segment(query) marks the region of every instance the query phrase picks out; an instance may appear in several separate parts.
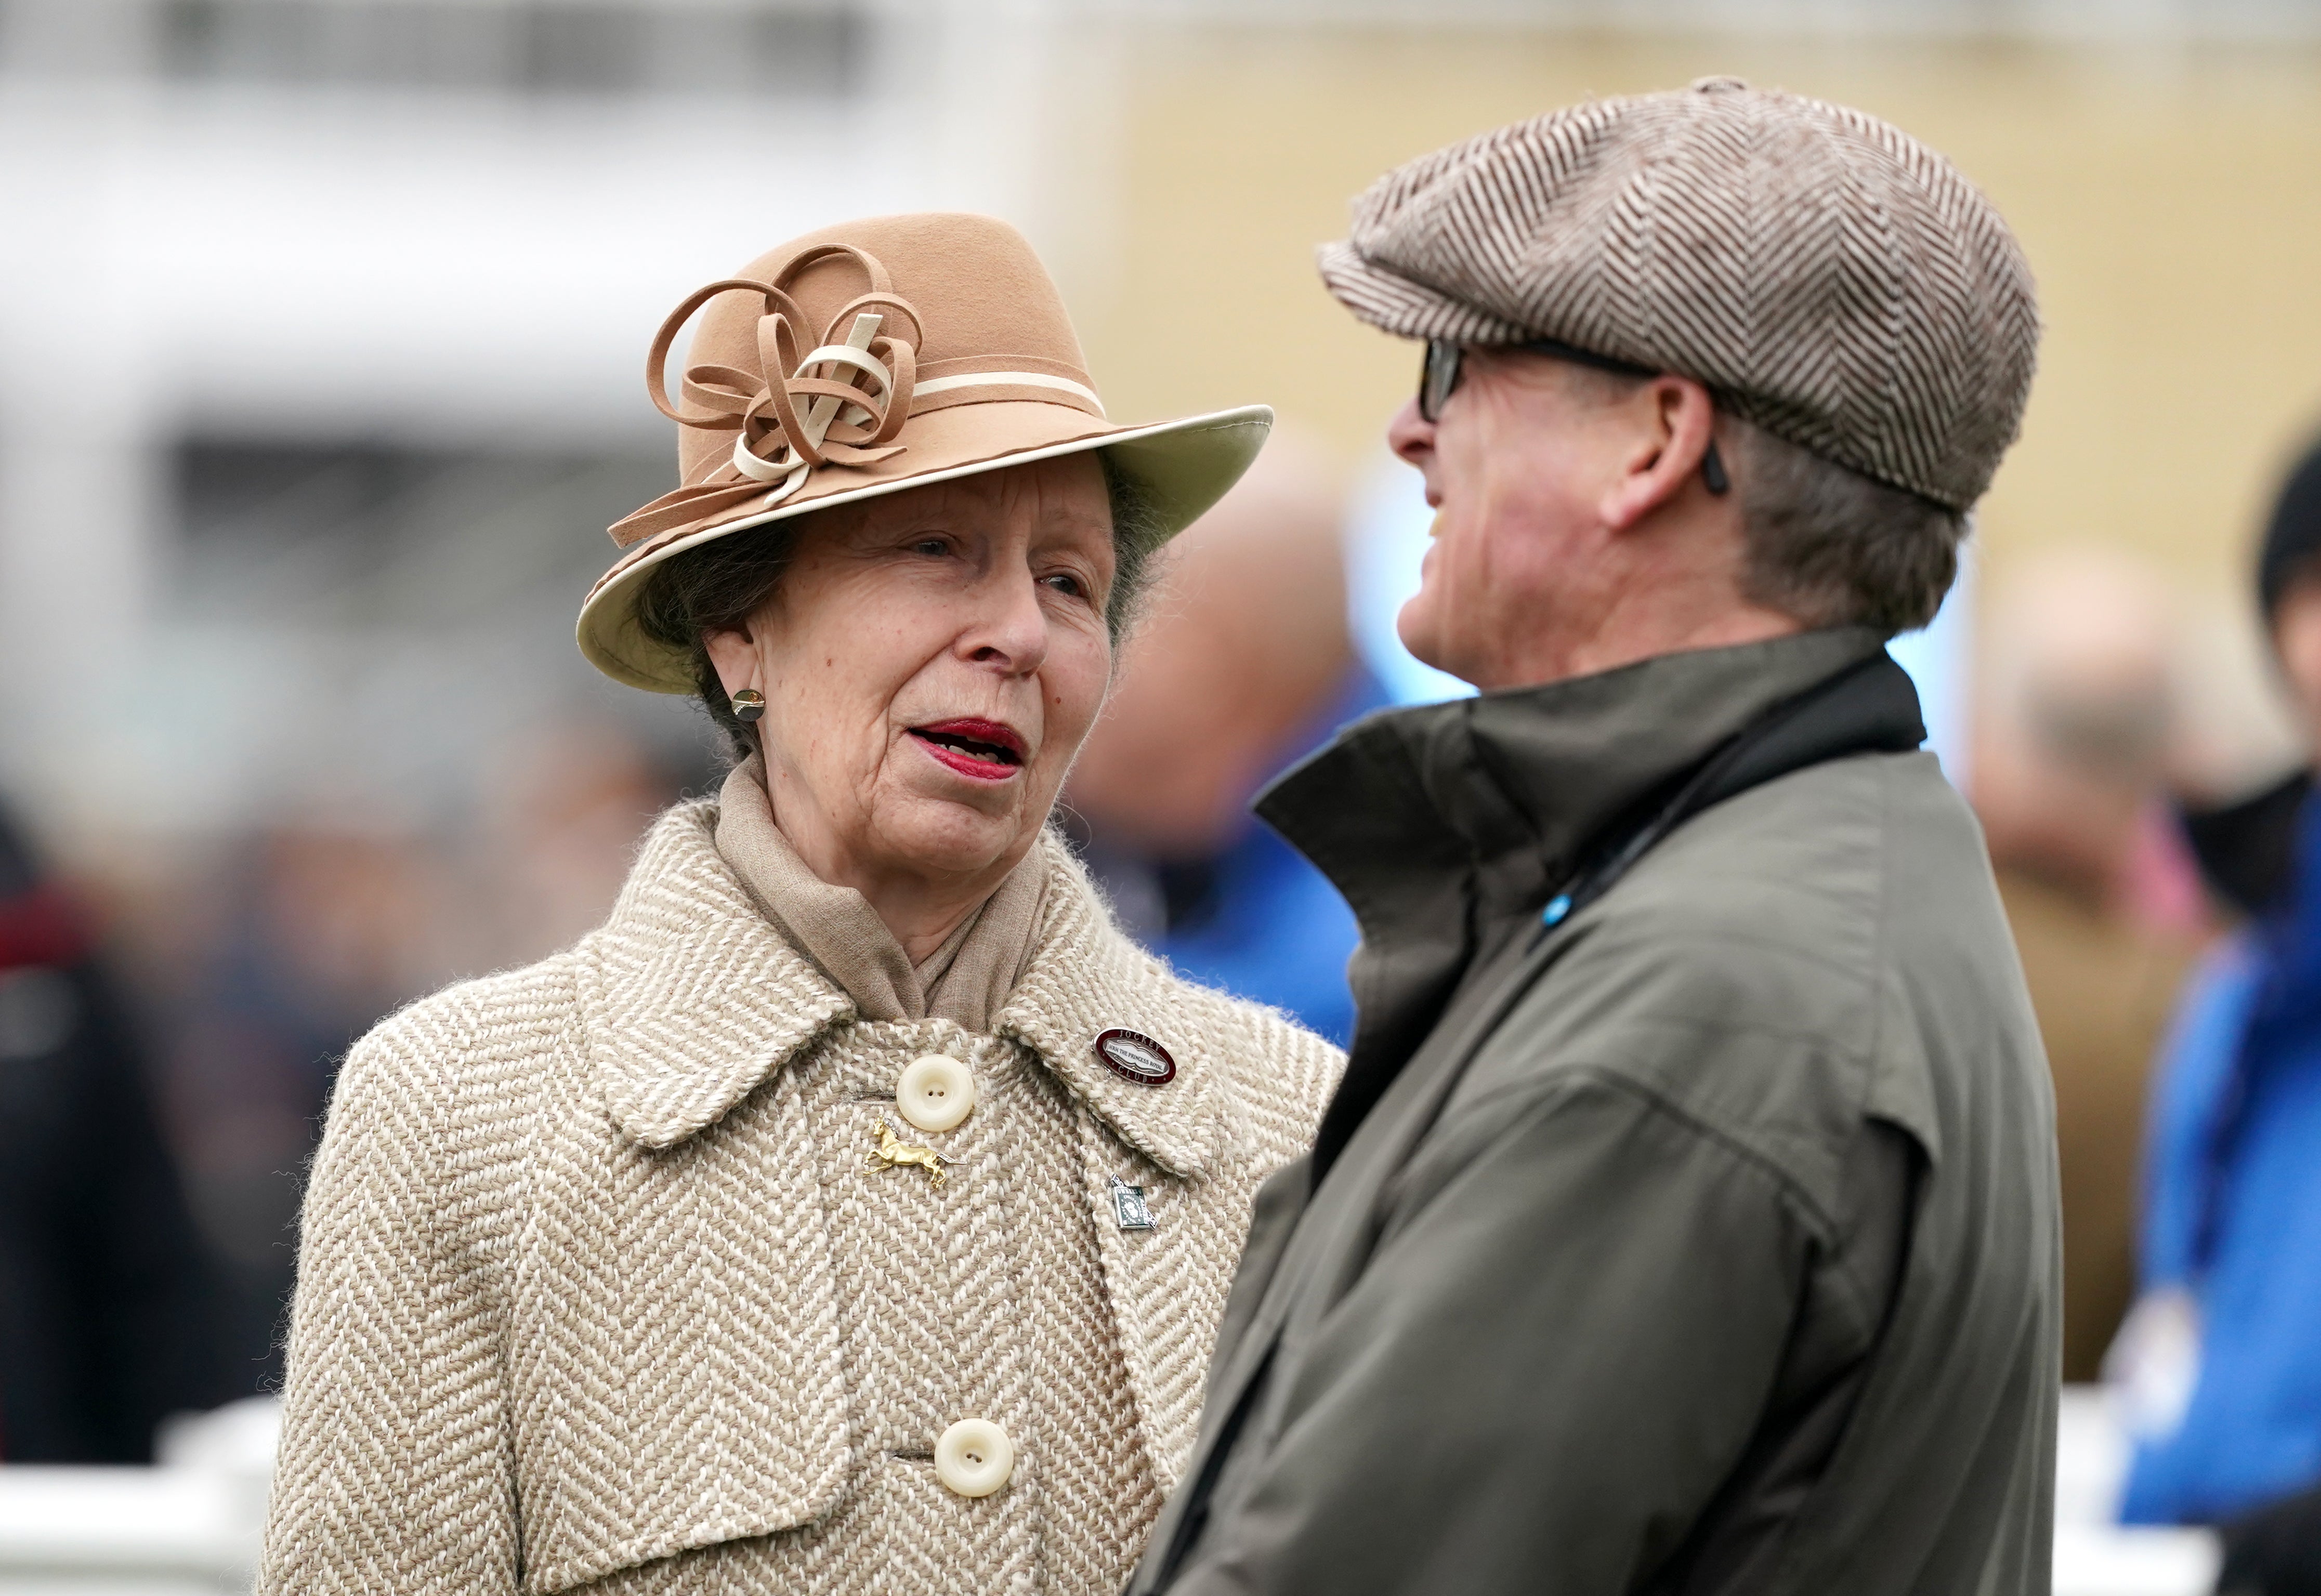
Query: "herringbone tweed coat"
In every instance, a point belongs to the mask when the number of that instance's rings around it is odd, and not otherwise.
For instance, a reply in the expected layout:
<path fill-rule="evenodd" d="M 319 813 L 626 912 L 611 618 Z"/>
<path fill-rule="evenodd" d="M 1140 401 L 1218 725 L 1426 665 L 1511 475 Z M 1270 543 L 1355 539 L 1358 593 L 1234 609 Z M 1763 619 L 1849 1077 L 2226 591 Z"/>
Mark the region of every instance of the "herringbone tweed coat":
<path fill-rule="evenodd" d="M 1050 885 L 1025 975 L 987 1036 L 940 1020 L 870 1023 L 762 917 L 713 845 L 714 803 L 688 803 L 658 822 L 607 924 L 564 954 L 423 1000 L 371 1032 L 345 1063 L 306 1200 L 282 1442 L 259 1589 L 269 1596 L 441 1592 L 1113 1592 L 1122 1585 L 1193 1441 L 1209 1351 L 1258 1181 L 1305 1147 L 1343 1062 L 1334 1049 L 1270 1011 L 1186 984 L 1124 938 L 1062 844 L 1042 838 Z M 941 1050 L 969 1064 L 980 1092 L 970 1119 L 932 1142 L 961 1161 L 940 1191 L 915 1168 L 867 1173 L 864 1156 L 908 1061 Z M 945 1490 L 930 1459 L 937 1436 L 963 1416 L 1000 1422 L 1017 1448 L 1010 1483 L 977 1501 Z M 1148 1087 L 1107 1072 L 1092 1042 L 1114 1025 L 1160 1038 L 1177 1060 L 1173 1081 Z M 1146 1188 L 1155 1229 L 1121 1230 L 1106 1191 L 1114 1175 Z"/>

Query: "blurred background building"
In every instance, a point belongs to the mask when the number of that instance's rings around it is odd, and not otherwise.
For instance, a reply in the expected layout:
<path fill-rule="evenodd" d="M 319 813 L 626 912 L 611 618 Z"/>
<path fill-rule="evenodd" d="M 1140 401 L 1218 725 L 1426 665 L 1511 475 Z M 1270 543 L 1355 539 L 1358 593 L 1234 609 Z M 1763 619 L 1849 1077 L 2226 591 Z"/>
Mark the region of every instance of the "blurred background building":
<path fill-rule="evenodd" d="M 2228 801 L 2301 760 L 2244 596 L 2252 539 L 2280 473 L 2321 422 L 2321 6 L 2300 0 L 0 0 L 0 786 L 107 962 L 215 1289 L 229 1392 L 268 1383 L 301 1166 L 338 1053 L 380 1013 L 454 975 L 533 958 L 594 923 L 651 812 L 713 779 L 711 742 L 693 712 L 599 682 L 569 642 L 578 597 L 612 553 L 603 527 L 673 482 L 670 440 L 640 390 L 640 357 L 669 305 L 775 240 L 842 216 L 934 205 L 992 210 L 1023 225 L 1057 272 L 1117 418 L 1266 400 L 1305 438 L 1302 492 L 1348 539 L 1312 581 L 1352 599 L 1348 626 L 1313 628 L 1312 694 L 1266 710 L 1217 793 L 1239 795 L 1342 705 L 1440 692 L 1389 640 L 1409 495 L 1377 440 L 1415 376 L 1415 351 L 1353 322 L 1317 288 L 1311 257 L 1370 178 L 1420 150 L 1564 102 L 1727 73 L 1864 105 L 1952 154 L 2016 224 L 2037 272 L 2049 327 L 2025 433 L 1980 516 L 1973 588 L 1917 653 L 1947 764 L 1986 810 L 2057 1061 L 2074 1199 L 2074 1371 L 2084 1373 L 2124 1302 L 2144 1068 L 2183 966 L 2220 921 L 2167 819 L 2171 803 Z M 1235 830 L 1157 839 L 1126 821 L 1112 842 L 1144 860 L 1115 884 L 1158 940 L 1191 933 Z"/>

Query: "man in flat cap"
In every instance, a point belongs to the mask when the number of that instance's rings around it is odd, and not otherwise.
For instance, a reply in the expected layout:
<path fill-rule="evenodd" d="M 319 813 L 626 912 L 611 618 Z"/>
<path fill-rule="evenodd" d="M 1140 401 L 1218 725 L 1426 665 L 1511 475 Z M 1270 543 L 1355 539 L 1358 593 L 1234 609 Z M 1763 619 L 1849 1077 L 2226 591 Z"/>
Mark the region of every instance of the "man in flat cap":
<path fill-rule="evenodd" d="M 1312 1156 L 1263 1189 L 1218 1345 L 1201 1437 L 1131 1588 L 1135 1593 L 1733 1592 L 2015 1595 L 2048 1590 L 2059 1332 L 2058 1220 L 2052 1102 L 2038 1038 L 1976 824 L 1922 742 L 1916 695 L 1882 646 L 1933 617 L 1953 577 L 1966 517 L 2019 428 L 2038 332 L 2028 269 L 1994 208 L 1941 157 L 1860 112 L 1715 79 L 1682 92 L 1588 103 L 1454 145 L 1383 177 L 1321 263 L 1329 289 L 1363 321 L 1426 344 L 1422 390 L 1389 428 L 1438 512 L 1423 587 L 1399 621 L 1412 651 L 1482 688 L 1479 698 L 1370 718 L 1276 784 L 1260 811 L 1336 881 L 1361 920 L 1352 1057 Z"/>

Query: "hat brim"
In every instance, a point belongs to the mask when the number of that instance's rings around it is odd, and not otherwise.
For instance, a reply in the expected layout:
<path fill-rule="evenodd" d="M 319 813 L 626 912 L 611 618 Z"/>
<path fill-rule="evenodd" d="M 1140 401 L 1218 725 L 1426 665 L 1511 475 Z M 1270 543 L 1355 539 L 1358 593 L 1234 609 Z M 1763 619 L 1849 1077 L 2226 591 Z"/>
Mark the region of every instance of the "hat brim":
<path fill-rule="evenodd" d="M 1326 290 L 1359 319 L 1391 335 L 1414 339 L 1444 339 L 1462 343 L 1487 345 L 1517 342 L 1534 335 L 1533 331 L 1466 305 L 1452 295 L 1366 258 L 1349 240 L 1323 245 L 1317 252 L 1317 267 Z"/>
<path fill-rule="evenodd" d="M 690 652 L 649 638 L 636 622 L 636 602 L 651 570 L 671 558 L 719 538 L 817 511 L 996 470 L 1082 453 L 1099 452 L 1149 494 L 1167 537 L 1173 538 L 1215 503 L 1253 463 L 1275 419 L 1270 406 L 1248 406 L 1144 426 L 1115 427 L 1066 406 L 1020 401 L 1005 401 L 942 410 L 914 420 L 912 447 L 883 470 L 820 469 L 799 494 L 776 506 L 701 527 L 681 528 L 630 549 L 593 587 L 578 619 L 577 639 L 582 654 L 607 676 L 643 690 L 679 695 L 696 691 Z M 1013 445 L 994 449 L 990 440 L 1005 438 Z"/>

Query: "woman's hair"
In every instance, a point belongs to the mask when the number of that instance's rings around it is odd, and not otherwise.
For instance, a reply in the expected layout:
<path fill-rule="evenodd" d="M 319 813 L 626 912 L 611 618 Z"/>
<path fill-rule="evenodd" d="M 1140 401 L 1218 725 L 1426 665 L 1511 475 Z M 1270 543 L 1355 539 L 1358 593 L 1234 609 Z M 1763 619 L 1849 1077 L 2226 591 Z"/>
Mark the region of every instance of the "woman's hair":
<path fill-rule="evenodd" d="M 759 751 L 753 730 L 736 717 L 707 650 L 706 638 L 716 631 L 737 630 L 770 599 L 793 555 L 797 532 L 810 515 L 770 523 L 705 543 L 660 563 L 647 578 L 635 608 L 638 626 L 652 640 L 688 653 L 696 695 L 710 718 L 724 731 L 736 763 Z M 1152 494 L 1100 451 L 1097 454 L 1106 488 L 1114 528 L 1115 572 L 1106 615 L 1115 648 L 1135 619 L 1149 584 L 1151 557 L 1167 541 L 1170 529 Z"/>

